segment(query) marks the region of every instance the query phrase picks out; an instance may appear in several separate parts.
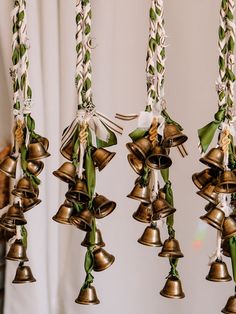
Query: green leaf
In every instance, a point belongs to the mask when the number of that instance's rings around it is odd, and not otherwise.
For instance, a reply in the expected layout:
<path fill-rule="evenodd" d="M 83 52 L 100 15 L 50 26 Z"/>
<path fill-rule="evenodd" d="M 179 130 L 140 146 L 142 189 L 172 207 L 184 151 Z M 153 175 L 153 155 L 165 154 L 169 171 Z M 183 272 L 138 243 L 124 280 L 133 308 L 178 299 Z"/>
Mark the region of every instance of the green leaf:
<path fill-rule="evenodd" d="M 84 62 L 85 64 L 88 63 L 91 58 L 90 56 L 90 52 L 87 50 L 84 57 Z"/>
<path fill-rule="evenodd" d="M 152 7 L 150 10 L 150 18 L 152 21 L 156 21 L 156 20 L 157 17 L 155 12 Z"/>
<path fill-rule="evenodd" d="M 35 122 L 33 118 L 29 115 L 28 114 L 26 119 L 27 123 L 27 127 L 30 133 L 34 131 L 35 129 Z"/>
<path fill-rule="evenodd" d="M 219 58 L 219 66 L 222 71 L 225 67 L 225 61 L 223 57 L 221 55 Z"/>
<path fill-rule="evenodd" d="M 84 266 L 86 273 L 89 273 L 93 270 L 94 260 L 93 254 L 91 250 L 89 248 L 86 253 L 85 258 Z"/>
<path fill-rule="evenodd" d="M 17 15 L 18 22 L 19 22 L 23 21 L 24 17 L 25 16 L 24 11 L 22 11 L 18 14 Z"/>
<path fill-rule="evenodd" d="M 234 82 L 235 80 L 235 75 L 232 71 L 231 69 L 227 68 L 227 75 L 230 80 L 230 81 Z"/>
<path fill-rule="evenodd" d="M 142 138 L 148 134 L 148 130 L 146 129 L 138 128 L 136 129 L 132 132 L 129 134 L 129 136 L 133 141 L 139 140 L 138 139 Z"/>
<path fill-rule="evenodd" d="M 23 90 L 25 86 L 26 82 L 26 75 L 24 72 L 21 77 L 21 83 L 20 81 L 21 86 L 21 90 Z"/>
<path fill-rule="evenodd" d="M 83 88 L 83 89 L 85 92 L 89 90 L 91 87 L 91 80 L 88 78 L 87 78 L 84 83 Z"/>
<path fill-rule="evenodd" d="M 27 93 L 27 97 L 30 99 L 32 99 L 32 91 L 30 87 L 31 86 L 28 86 Z"/>
<path fill-rule="evenodd" d="M 91 28 L 89 24 L 86 24 L 85 30 L 84 31 L 85 35 L 87 35 L 91 32 Z"/>
<path fill-rule="evenodd" d="M 22 226 L 21 229 L 21 233 L 23 245 L 26 249 L 27 247 L 27 241 L 28 233 L 26 228 L 24 227 L 26 226 Z"/>
<path fill-rule="evenodd" d="M 20 110 L 20 102 L 18 100 L 14 105 L 14 109 L 19 110 Z"/>
<path fill-rule="evenodd" d="M 95 168 L 94 163 L 92 157 L 92 147 L 88 147 L 87 150 L 85 157 L 85 167 L 87 182 L 88 193 L 90 197 L 91 198 L 92 198 L 94 194 L 96 181 Z"/>
<path fill-rule="evenodd" d="M 27 50 L 26 45 L 22 44 L 21 44 L 19 48 L 20 50 L 20 57 L 22 58 L 23 57 Z"/>
<path fill-rule="evenodd" d="M 234 51 L 235 43 L 233 38 L 232 37 L 231 35 L 228 40 L 228 48 L 229 52 L 233 52 Z"/>
<path fill-rule="evenodd" d="M 154 52 L 156 49 L 156 44 L 157 44 L 155 39 L 153 38 L 152 37 L 149 41 L 149 45 L 150 49 Z"/>
<path fill-rule="evenodd" d="M 219 39 L 222 40 L 225 38 L 225 31 L 224 30 L 220 25 L 219 30 Z"/>

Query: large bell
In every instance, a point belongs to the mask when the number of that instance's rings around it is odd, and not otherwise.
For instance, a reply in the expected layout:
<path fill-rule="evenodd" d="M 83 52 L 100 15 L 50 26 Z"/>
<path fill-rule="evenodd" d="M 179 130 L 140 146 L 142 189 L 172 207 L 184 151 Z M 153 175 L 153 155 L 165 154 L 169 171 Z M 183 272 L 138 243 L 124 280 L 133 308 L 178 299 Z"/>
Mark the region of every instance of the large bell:
<path fill-rule="evenodd" d="M 231 254 L 229 242 L 228 240 L 223 240 L 221 245 L 222 253 L 223 255 L 227 257 L 231 257 Z"/>
<path fill-rule="evenodd" d="M 154 247 L 161 247 L 162 245 L 161 239 L 160 236 L 160 229 L 155 226 L 152 225 L 147 227 L 146 228 L 144 232 L 140 238 L 138 240 L 139 243 L 147 246 Z"/>
<path fill-rule="evenodd" d="M 233 171 L 227 170 L 225 170 L 220 176 L 216 186 L 215 191 L 218 193 L 224 193 L 231 194 L 236 192 L 236 177 Z"/>
<path fill-rule="evenodd" d="M 46 150 L 42 143 L 40 142 L 32 142 L 34 143 L 30 143 L 28 147 L 28 156 L 27 160 L 32 161 L 36 160 L 40 160 L 44 158 L 49 157 L 50 155 Z"/>
<path fill-rule="evenodd" d="M 172 214 L 177 210 L 171 206 L 165 199 L 161 198 L 157 198 L 152 204 L 153 212 L 153 216 L 152 218 L 154 221 L 160 219 L 160 218 L 164 218 Z"/>
<path fill-rule="evenodd" d="M 92 233 L 91 231 L 86 233 L 86 235 L 84 239 L 81 244 L 82 246 L 87 247 L 91 246 L 92 245 L 99 247 L 104 247 L 105 245 L 104 240 L 103 242 L 101 231 L 97 228 L 96 227 L 95 236 L 94 242 L 93 244 L 93 239 L 91 237 Z"/>
<path fill-rule="evenodd" d="M 144 161 L 139 159 L 134 155 L 132 154 L 128 154 L 127 158 L 130 165 L 135 172 L 139 175 L 141 175 L 143 171 L 144 165 Z"/>
<path fill-rule="evenodd" d="M 97 195 L 93 200 L 93 204 L 94 214 L 97 219 L 100 219 L 105 217 L 112 213 L 113 211 L 116 207 L 116 203 L 107 199 L 105 196 L 101 195 Z"/>
<path fill-rule="evenodd" d="M 233 218 L 229 216 L 230 217 L 226 217 L 224 221 L 222 235 L 222 239 L 227 239 L 231 238 L 231 237 L 236 235 L 236 222 Z"/>
<path fill-rule="evenodd" d="M 130 194 L 127 195 L 129 198 L 137 200 L 144 203 L 150 203 L 150 199 L 151 197 L 150 193 L 150 189 L 147 184 L 147 186 L 143 186 L 139 183 L 141 182 L 137 182 L 134 187 Z"/>
<path fill-rule="evenodd" d="M 232 296 L 228 299 L 228 300 L 225 307 L 223 308 L 221 312 L 227 314 L 236 314 L 236 295 Z"/>
<path fill-rule="evenodd" d="M 90 286 L 84 289 L 84 288 L 81 289 L 78 297 L 75 301 L 76 303 L 84 305 L 95 305 L 100 303 L 99 299 L 97 297 L 96 291 L 94 286 L 90 285 Z"/>
<path fill-rule="evenodd" d="M 8 156 L 4 158 L 2 162 L 1 160 L 0 167 L 0 171 L 7 175 L 8 176 L 12 178 L 15 178 L 16 176 L 16 170 L 17 162 L 17 158 L 12 156 Z"/>
<path fill-rule="evenodd" d="M 231 281 L 232 279 L 228 272 L 226 264 L 223 261 L 217 260 L 216 261 L 212 263 L 208 274 L 205 278 L 209 281 L 218 282 L 224 282 Z"/>
<path fill-rule="evenodd" d="M 180 279 L 174 276 L 169 276 L 163 289 L 160 293 L 163 297 L 165 297 L 173 299 L 181 299 L 185 297 L 185 295 L 183 291 L 182 286 Z"/>
<path fill-rule="evenodd" d="M 13 205 L 9 207 L 5 217 L 5 219 L 12 219 L 15 223 L 17 225 L 25 225 L 27 222 L 25 218 L 21 207 L 20 207 L 16 204 Z"/>
<path fill-rule="evenodd" d="M 198 189 L 202 189 L 216 177 L 216 173 L 213 169 L 209 168 L 206 169 L 198 173 L 193 174 L 192 179 L 193 183 L 197 186 Z"/>
<path fill-rule="evenodd" d="M 93 253 L 94 259 L 94 263 L 93 270 L 97 272 L 103 271 L 110 267 L 114 262 L 115 261 L 115 257 L 107 252 L 107 251 L 100 247 L 95 249 L 94 249 Z"/>
<path fill-rule="evenodd" d="M 215 184 L 211 183 L 209 183 L 199 191 L 198 190 L 197 194 L 202 197 L 208 201 L 217 205 L 219 203 L 218 194 L 215 190 Z"/>
<path fill-rule="evenodd" d="M 168 147 L 168 148 L 177 146 L 181 145 L 185 142 L 187 141 L 188 137 L 182 133 L 176 125 L 172 124 L 165 124 L 164 133 L 164 138 L 162 144 L 164 147 Z"/>
<path fill-rule="evenodd" d="M 16 274 L 14 280 L 13 279 L 12 283 L 17 284 L 31 283 L 36 282 L 36 280 L 33 276 L 32 272 L 29 266 L 22 265 L 20 264 L 17 269 L 16 272 Z"/>
<path fill-rule="evenodd" d="M 21 198 L 33 198 L 37 196 L 36 194 L 33 186 L 30 179 L 27 177 L 22 177 L 18 182 L 15 188 L 15 189 L 12 190 L 12 194 Z"/>
<path fill-rule="evenodd" d="M 35 198 L 25 199 L 27 198 L 22 198 L 21 201 L 21 205 L 24 213 L 30 210 L 41 203 L 41 200 L 36 197 Z"/>
<path fill-rule="evenodd" d="M 57 213 L 51 218 L 55 221 L 62 224 L 69 225 L 71 224 L 70 221 L 71 216 L 73 216 L 74 212 L 73 204 L 69 202 L 66 200 L 60 207 Z"/>
<path fill-rule="evenodd" d="M 28 161 L 27 164 L 27 169 L 32 175 L 37 176 L 41 173 L 44 168 L 44 163 L 42 161 L 38 160 L 33 160 L 35 161 Z"/>
<path fill-rule="evenodd" d="M 171 159 L 168 155 L 169 155 L 169 149 L 163 147 L 159 145 L 156 145 L 151 152 L 151 154 L 147 157 L 146 164 L 149 168 L 157 170 L 169 168 L 172 164 L 172 160 Z"/>
<path fill-rule="evenodd" d="M 69 183 L 75 183 L 76 169 L 76 168 L 73 163 L 67 162 L 65 162 L 59 169 L 53 172 L 54 177 L 55 176 L 64 182 Z"/>
<path fill-rule="evenodd" d="M 22 240 L 18 239 L 16 239 L 14 243 L 11 246 L 8 253 L 5 258 L 8 260 L 24 262 L 24 261 L 28 261 L 28 258 L 26 254 L 26 250 L 23 244 Z"/>
<path fill-rule="evenodd" d="M 98 170 L 101 171 L 102 171 L 115 155 L 117 153 L 107 151 L 103 148 L 97 148 L 92 154 L 92 158 L 96 167 L 98 167 Z"/>
<path fill-rule="evenodd" d="M 224 170 L 224 153 L 221 148 L 212 148 L 204 157 L 200 158 L 200 162 L 201 162 L 206 165 L 210 167 L 216 168 L 222 170 Z"/>
<path fill-rule="evenodd" d="M 83 203 L 86 203 L 90 198 L 88 193 L 87 186 L 85 181 L 80 179 L 77 179 L 76 184 L 72 186 L 70 190 L 66 193 L 66 198 L 70 201 L 75 201 Z"/>
<path fill-rule="evenodd" d="M 222 231 L 223 226 L 225 218 L 225 212 L 220 209 L 216 207 L 209 211 L 203 216 L 199 217 L 206 222 L 210 225 L 218 230 Z"/>
<path fill-rule="evenodd" d="M 133 218 L 136 220 L 143 223 L 150 223 L 152 219 L 152 208 L 151 204 L 141 203 L 136 211 L 135 213 L 134 211 Z"/>
<path fill-rule="evenodd" d="M 131 153 L 135 155 L 138 159 L 143 160 L 145 160 L 152 147 L 152 143 L 146 138 L 142 138 L 140 139 L 139 139 L 134 142 L 127 143 L 126 146 Z"/>
<path fill-rule="evenodd" d="M 176 258 L 180 258 L 184 257 L 183 253 L 181 252 L 179 242 L 174 238 L 170 238 L 166 240 L 165 241 L 163 245 L 162 250 L 159 254 L 160 257 Z"/>
<path fill-rule="evenodd" d="M 71 161 L 74 159 L 72 158 L 73 152 L 73 141 L 71 138 L 66 145 L 62 148 L 60 150 L 60 154 L 61 152 L 62 156 Z"/>
<path fill-rule="evenodd" d="M 92 224 L 93 216 L 90 210 L 86 208 L 80 212 L 75 215 L 71 216 L 69 220 L 70 223 L 75 226 L 79 229 L 87 232 L 92 230 Z"/>

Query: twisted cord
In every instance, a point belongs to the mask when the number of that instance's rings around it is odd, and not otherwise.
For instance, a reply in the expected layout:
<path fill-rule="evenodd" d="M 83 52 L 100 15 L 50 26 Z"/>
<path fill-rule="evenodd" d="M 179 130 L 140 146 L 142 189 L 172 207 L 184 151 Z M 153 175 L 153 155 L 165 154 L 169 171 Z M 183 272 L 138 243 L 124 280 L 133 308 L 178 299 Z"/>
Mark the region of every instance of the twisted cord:
<path fill-rule="evenodd" d="M 157 126 L 158 128 L 158 123 L 157 118 L 153 118 L 153 120 L 151 126 L 149 130 L 149 140 L 151 141 L 153 149 L 156 146 L 158 133 Z"/>
<path fill-rule="evenodd" d="M 222 131 L 220 137 L 220 145 L 224 153 L 228 152 L 228 148 L 230 143 L 231 143 L 231 141 L 229 137 L 230 133 L 228 129 L 226 129 Z"/>
<path fill-rule="evenodd" d="M 88 134 L 87 127 L 87 123 L 82 123 L 79 134 L 80 143 L 85 146 L 87 142 Z"/>
<path fill-rule="evenodd" d="M 18 119 L 16 123 L 16 129 L 14 133 L 16 142 L 17 143 L 19 148 L 21 148 L 22 145 L 24 141 L 24 122 L 19 119 Z"/>
<path fill-rule="evenodd" d="M 83 46 L 84 48 L 83 39 L 83 21 L 84 15 L 82 3 L 82 0 L 77 0 L 76 3 L 76 24 L 77 28 L 76 33 L 76 50 L 77 54 L 76 69 L 76 77 L 75 82 L 77 90 L 77 94 L 78 108 L 81 108 L 83 104 L 82 92 L 84 79 L 84 68 L 83 63 L 84 55 Z"/>

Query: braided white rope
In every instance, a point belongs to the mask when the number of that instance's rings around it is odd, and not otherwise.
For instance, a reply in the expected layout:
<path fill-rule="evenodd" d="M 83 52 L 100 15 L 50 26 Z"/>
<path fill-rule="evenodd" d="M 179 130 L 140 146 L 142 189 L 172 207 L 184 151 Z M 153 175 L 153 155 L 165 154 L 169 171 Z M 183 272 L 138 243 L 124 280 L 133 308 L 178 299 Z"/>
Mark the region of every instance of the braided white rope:
<path fill-rule="evenodd" d="M 76 35 L 76 49 L 77 53 L 76 70 L 76 78 L 77 96 L 78 104 L 79 108 L 83 104 L 82 93 L 84 78 L 84 71 L 83 60 L 84 56 L 83 47 L 84 47 L 83 40 L 83 18 L 84 14 L 82 4 L 82 0 L 76 0 L 76 22 L 77 26 Z"/>

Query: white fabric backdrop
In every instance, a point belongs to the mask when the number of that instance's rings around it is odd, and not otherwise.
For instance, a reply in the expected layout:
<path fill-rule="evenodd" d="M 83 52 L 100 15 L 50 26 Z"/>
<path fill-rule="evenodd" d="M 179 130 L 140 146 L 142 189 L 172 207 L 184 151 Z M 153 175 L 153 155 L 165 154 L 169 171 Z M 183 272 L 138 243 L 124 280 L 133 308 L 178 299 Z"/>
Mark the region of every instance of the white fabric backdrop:
<path fill-rule="evenodd" d="M 34 105 L 33 112 L 37 125 L 38 131 L 49 138 L 51 157 L 46 160 L 46 167 L 42 178 L 41 195 L 42 203 L 27 214 L 29 237 L 28 253 L 33 273 L 38 283 L 19 286 L 10 284 L 15 272 L 16 263 L 10 261 L 7 268 L 5 314 L 69 314 L 80 313 L 113 314 L 148 313 L 213 314 L 220 311 L 227 299 L 233 292 L 233 284 L 223 284 L 215 285 L 204 280 L 208 270 L 208 255 L 212 253 L 215 243 L 215 233 L 210 227 L 202 248 L 196 251 L 193 246 L 197 228 L 202 225 L 198 218 L 203 212 L 204 201 L 194 194 L 195 189 L 191 181 L 192 172 L 202 169 L 198 161 L 199 153 L 197 147 L 196 129 L 211 119 L 217 104 L 214 83 L 217 76 L 217 49 L 218 1 L 192 0 L 166 1 L 166 24 L 169 37 L 166 90 L 169 109 L 174 118 L 182 123 L 189 138 L 187 146 L 190 156 L 183 161 L 176 151 L 172 152 L 173 164 L 172 177 L 177 209 L 176 225 L 177 237 L 180 241 L 186 257 L 178 264 L 186 296 L 184 300 L 175 301 L 162 298 L 159 294 L 169 270 L 168 261 L 157 257 L 157 250 L 139 245 L 136 240 L 144 230 L 144 226 L 133 220 L 131 216 L 139 204 L 125 197 L 131 190 L 135 177 L 126 160 L 125 143 L 129 140 L 127 135 L 135 126 L 135 122 L 124 124 L 125 132 L 116 148 L 117 156 L 103 172 L 98 174 L 98 191 L 117 201 L 118 205 L 115 213 L 102 221 L 100 225 L 108 250 L 116 256 L 116 262 L 110 269 L 102 273 L 95 274 L 95 285 L 102 305 L 94 307 L 84 307 L 74 303 L 84 279 L 83 263 L 85 250 L 79 245 L 85 234 L 71 227 L 56 224 L 50 219 L 64 200 L 65 186 L 52 176 L 51 172 L 57 169 L 62 159 L 59 154 L 60 136 L 63 129 L 72 120 L 75 106 L 74 74 L 75 70 L 74 15 L 74 1 L 54 0 L 34 0 L 28 1 L 28 29 L 31 44 L 30 57 L 30 73 L 33 90 Z M 93 52 L 93 86 L 95 103 L 100 111 L 113 116 L 115 112 L 128 113 L 138 112 L 145 107 L 145 63 L 148 27 L 148 17 L 149 1 L 137 0 L 100 0 L 92 2 L 94 19 L 93 23 L 94 43 L 96 47 Z M 10 13 L 13 1 L 0 0 L 0 147 L 10 139 L 11 84 L 8 73 L 11 62 L 11 31 Z M 162 235 L 163 241 L 167 233 L 164 228 Z"/>

